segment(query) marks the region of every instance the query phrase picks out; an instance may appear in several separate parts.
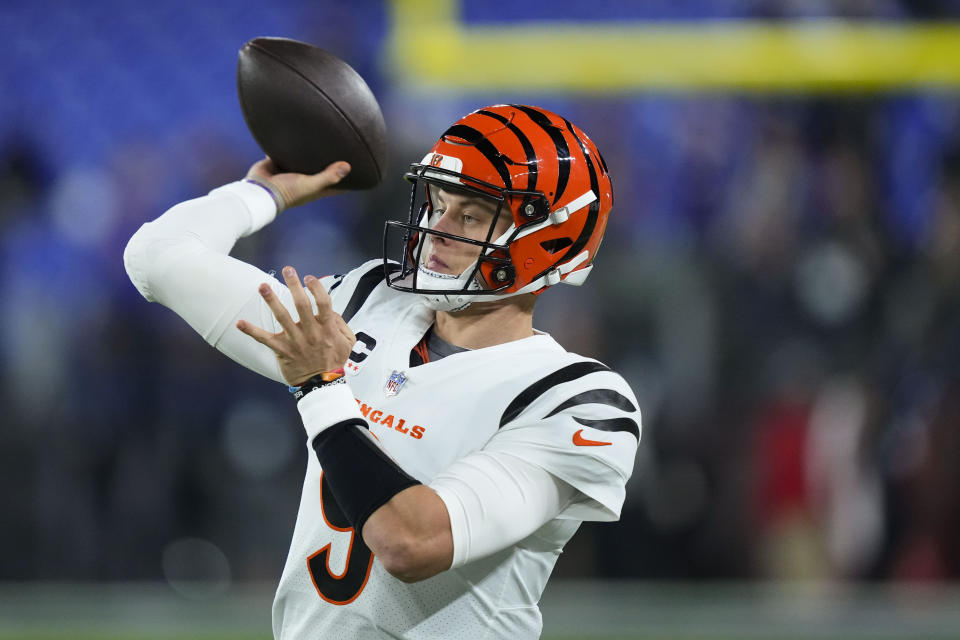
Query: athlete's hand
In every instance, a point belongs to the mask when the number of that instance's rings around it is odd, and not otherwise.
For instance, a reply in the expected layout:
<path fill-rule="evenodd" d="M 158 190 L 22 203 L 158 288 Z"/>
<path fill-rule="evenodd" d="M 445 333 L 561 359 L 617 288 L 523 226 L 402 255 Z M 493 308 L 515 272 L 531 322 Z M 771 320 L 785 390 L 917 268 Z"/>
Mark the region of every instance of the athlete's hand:
<path fill-rule="evenodd" d="M 263 183 L 280 197 L 283 203 L 281 210 L 302 205 L 323 197 L 344 192 L 334 188 L 351 170 L 349 163 L 342 161 L 334 162 L 319 173 L 311 175 L 295 173 L 278 173 L 273 161 L 268 157 L 254 163 L 248 172 L 247 178 Z"/>
<path fill-rule="evenodd" d="M 353 333 L 339 314 L 333 311 L 330 296 L 317 278 L 309 275 L 304 278 L 304 283 L 317 304 L 317 312 L 315 316 L 307 292 L 293 267 L 288 266 L 283 269 L 283 277 L 292 294 L 300 321 L 295 322 L 272 289 L 265 283 L 260 285 L 259 292 L 269 306 L 284 331 L 274 334 L 243 320 L 237 322 L 238 329 L 275 352 L 280 366 L 281 373 L 290 385 L 299 386 L 313 376 L 343 367 L 356 341 Z"/>

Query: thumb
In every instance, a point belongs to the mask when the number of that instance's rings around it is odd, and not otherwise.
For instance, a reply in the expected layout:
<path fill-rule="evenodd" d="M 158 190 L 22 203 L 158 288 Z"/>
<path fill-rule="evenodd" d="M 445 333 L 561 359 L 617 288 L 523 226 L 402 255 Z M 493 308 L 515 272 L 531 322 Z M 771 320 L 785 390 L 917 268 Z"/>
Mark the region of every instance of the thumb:
<path fill-rule="evenodd" d="M 337 184 L 348 175 L 351 169 L 350 164 L 344 161 L 338 161 L 329 165 L 322 171 L 309 177 L 311 190 L 320 190 L 328 188 Z"/>

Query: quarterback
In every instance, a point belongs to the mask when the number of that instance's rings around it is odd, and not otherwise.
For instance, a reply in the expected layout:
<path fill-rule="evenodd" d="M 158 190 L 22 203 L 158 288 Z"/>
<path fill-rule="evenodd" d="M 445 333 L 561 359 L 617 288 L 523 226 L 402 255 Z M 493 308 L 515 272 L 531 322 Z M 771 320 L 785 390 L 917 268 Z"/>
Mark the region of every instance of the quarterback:
<path fill-rule="evenodd" d="M 289 387 L 305 427 L 308 461 L 296 526 L 273 606 L 273 628 L 276 639 L 399 638 L 538 638 L 543 625 L 537 604 L 558 556 L 583 520 L 610 521 L 619 518 L 640 435 L 640 416 L 636 398 L 623 378 L 596 360 L 570 353 L 532 325 L 535 297 L 556 284 L 582 284 L 592 268 L 612 204 L 612 187 L 605 163 L 593 142 L 573 123 L 544 109 L 521 105 L 496 105 L 472 112 L 451 126 L 405 177 L 412 183 L 407 222 L 386 222 L 383 256 L 340 275 L 303 278 L 286 266 L 281 281 L 228 255 L 237 239 L 260 230 L 285 209 L 334 193 L 350 166 L 340 161 L 313 176 L 277 172 L 268 158 L 253 165 L 247 178 L 175 206 L 137 231 L 123 254 L 128 275 L 145 298 L 173 309 L 210 344 L 240 364 Z"/>

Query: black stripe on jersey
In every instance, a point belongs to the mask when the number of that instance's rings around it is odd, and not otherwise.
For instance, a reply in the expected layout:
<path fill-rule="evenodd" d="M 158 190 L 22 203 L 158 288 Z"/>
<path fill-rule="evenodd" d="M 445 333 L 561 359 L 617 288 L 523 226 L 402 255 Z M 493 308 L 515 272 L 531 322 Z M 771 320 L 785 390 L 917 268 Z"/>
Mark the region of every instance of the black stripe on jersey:
<path fill-rule="evenodd" d="M 569 148 L 562 133 L 549 119 L 547 115 L 536 109 L 521 105 L 510 105 L 526 113 L 534 123 L 538 125 L 548 134 L 555 144 L 559 165 L 558 181 L 553 201 L 555 205 L 563 195 L 569 179 L 571 160 Z"/>
<path fill-rule="evenodd" d="M 529 174 L 528 185 L 526 190 L 535 192 L 538 175 L 538 164 L 535 151 L 528 137 L 515 125 L 505 117 L 497 113 L 483 109 L 478 111 L 477 113 L 496 119 L 503 124 L 516 135 L 526 154 L 526 164 Z"/>
<path fill-rule="evenodd" d="M 577 422 L 585 426 L 596 429 L 609 432 L 630 432 L 639 442 L 639 427 L 633 419 L 629 418 L 617 418 L 594 420 L 585 419 L 574 416 L 573 419 Z"/>
<path fill-rule="evenodd" d="M 555 386 L 567 382 L 580 378 L 591 373 L 611 370 L 603 364 L 596 362 L 585 361 L 575 363 L 564 367 L 546 376 L 528 387 L 523 391 L 508 405 L 501 418 L 499 425 L 501 427 L 513 420 L 538 398 Z"/>
<path fill-rule="evenodd" d="M 485 156 L 499 174 L 507 189 L 512 189 L 512 183 L 509 171 L 503 157 L 493 144 L 479 131 L 466 125 L 457 124 L 452 126 L 443 134 L 442 139 L 451 136 L 461 138 L 473 146 Z M 452 144 L 456 142 L 447 141 Z"/>
<path fill-rule="evenodd" d="M 361 276 L 357 285 L 341 316 L 345 322 L 349 322 L 356 313 L 360 309 L 374 289 L 385 279 L 386 275 L 383 264 L 374 267 L 362 276 Z M 387 272 L 394 273 L 400 269 L 400 265 L 393 263 L 387 263 L 386 268 Z"/>
<path fill-rule="evenodd" d="M 335 281 L 328 291 L 328 294 L 332 292 L 341 285 L 345 277 L 344 275 L 339 275 L 339 274 L 335 276 Z"/>
<path fill-rule="evenodd" d="M 634 412 L 638 410 L 629 399 L 616 391 L 608 389 L 592 389 L 578 394 L 570 398 L 562 403 L 544 417 L 550 417 L 568 408 L 588 404 L 602 404 L 614 407 L 627 412 Z"/>

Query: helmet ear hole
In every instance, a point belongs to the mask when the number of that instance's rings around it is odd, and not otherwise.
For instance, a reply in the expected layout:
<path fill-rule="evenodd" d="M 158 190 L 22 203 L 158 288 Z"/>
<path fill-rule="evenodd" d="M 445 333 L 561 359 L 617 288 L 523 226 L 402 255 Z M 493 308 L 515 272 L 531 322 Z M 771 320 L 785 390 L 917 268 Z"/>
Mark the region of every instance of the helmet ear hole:
<path fill-rule="evenodd" d="M 520 214 L 524 219 L 529 220 L 539 219 L 547 216 L 549 212 L 549 203 L 543 195 L 526 196 L 522 202 L 519 210 Z"/>
<path fill-rule="evenodd" d="M 560 252 L 573 244 L 572 239 L 565 237 L 547 240 L 540 243 L 540 244 L 543 249 L 552 254 Z"/>
<path fill-rule="evenodd" d="M 493 281 L 493 285 L 497 287 L 506 285 L 512 283 L 515 279 L 515 270 L 512 264 L 507 263 L 492 270 L 491 277 Z"/>

